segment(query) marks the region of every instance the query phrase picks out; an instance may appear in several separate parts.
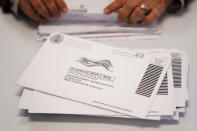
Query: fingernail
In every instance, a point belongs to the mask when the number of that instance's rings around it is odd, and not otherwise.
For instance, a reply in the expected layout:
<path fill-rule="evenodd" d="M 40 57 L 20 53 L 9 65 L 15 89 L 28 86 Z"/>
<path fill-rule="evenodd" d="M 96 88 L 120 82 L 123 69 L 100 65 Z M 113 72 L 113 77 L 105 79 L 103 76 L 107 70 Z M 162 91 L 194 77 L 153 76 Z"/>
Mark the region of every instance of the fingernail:
<path fill-rule="evenodd" d="M 68 9 L 67 8 L 63 8 L 63 12 L 66 13 L 68 12 Z"/>
<path fill-rule="evenodd" d="M 110 10 L 108 9 L 104 9 L 104 13 L 107 14 L 109 14 Z"/>

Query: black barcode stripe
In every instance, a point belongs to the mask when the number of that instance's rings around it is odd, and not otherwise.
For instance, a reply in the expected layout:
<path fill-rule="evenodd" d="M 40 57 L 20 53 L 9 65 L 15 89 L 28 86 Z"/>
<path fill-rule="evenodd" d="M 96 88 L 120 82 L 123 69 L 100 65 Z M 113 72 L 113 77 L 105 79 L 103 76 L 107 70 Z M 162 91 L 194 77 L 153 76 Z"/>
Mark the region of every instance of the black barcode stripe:
<path fill-rule="evenodd" d="M 155 68 L 158 68 L 154 66 L 151 66 L 146 70 L 149 71 L 155 70 Z"/>
<path fill-rule="evenodd" d="M 165 83 L 161 85 L 160 88 L 161 90 L 166 88 L 167 85 L 168 87 L 168 84 L 165 84 Z"/>
<path fill-rule="evenodd" d="M 181 78 L 182 72 L 182 60 L 179 58 L 172 58 L 172 66 L 173 78 L 174 88 L 181 88 L 181 82 L 182 76 Z"/>
<path fill-rule="evenodd" d="M 138 58 L 142 59 L 144 56 L 144 54 L 138 52 L 135 56 Z"/>
<path fill-rule="evenodd" d="M 153 83 L 152 84 L 147 86 L 148 87 L 144 89 L 142 88 L 138 90 L 138 93 L 146 92 L 147 91 L 151 91 L 152 90 L 152 86 L 153 86 L 157 83 L 155 82 Z"/>
<path fill-rule="evenodd" d="M 160 71 L 151 71 L 143 77 L 142 81 L 148 79 L 146 78 L 150 78 L 150 76 L 154 77 L 155 75 L 156 77 L 159 72 L 160 74 Z"/>
<path fill-rule="evenodd" d="M 149 73 L 145 74 L 145 77 L 143 78 L 149 77 L 149 75 L 151 75 L 161 72 L 159 71 L 163 69 L 158 69 L 157 71 L 157 68 L 153 68 L 155 69 L 150 71 L 148 70 L 147 72 Z"/>
<path fill-rule="evenodd" d="M 181 63 L 180 58 L 176 59 L 173 58 L 174 64 L 180 64 Z"/>
<path fill-rule="evenodd" d="M 182 70 L 179 68 L 174 67 L 174 71 L 177 71 L 178 72 Z"/>
<path fill-rule="evenodd" d="M 148 79 L 142 80 L 141 82 L 141 86 L 148 85 L 154 82 L 154 79 L 156 82 L 156 79 L 158 76 L 159 75 L 161 74 L 156 74 L 158 75 L 154 77 L 149 76 L 151 77 Z"/>
<path fill-rule="evenodd" d="M 159 71 L 151 71 L 151 72 L 144 75 L 142 81 L 142 82 L 148 80 L 146 79 L 150 79 L 150 76 L 152 78 L 156 76 L 158 76 L 158 74 L 159 74 L 161 70 L 157 70 Z M 156 69 L 155 68 L 155 70 L 156 70 Z M 147 72 L 148 72 L 148 71 L 147 70 Z"/>
<path fill-rule="evenodd" d="M 181 61 L 178 61 L 181 59 L 173 59 L 173 64 L 176 65 L 182 64 L 181 63 Z"/>
<path fill-rule="evenodd" d="M 160 87 L 161 90 L 166 88 L 167 85 L 168 87 L 168 84 L 162 84 Z"/>
<path fill-rule="evenodd" d="M 161 73 L 158 73 L 157 76 L 153 77 L 151 77 L 151 75 L 148 77 L 152 79 L 143 79 L 141 82 L 140 86 L 144 86 L 144 84 L 149 85 L 149 83 L 153 83 L 153 80 L 158 77 L 158 75 Z M 145 74 L 145 76 L 146 76 L 146 75 Z"/>
<path fill-rule="evenodd" d="M 175 86 L 180 87 L 182 85 L 180 84 L 174 84 Z"/>
<path fill-rule="evenodd" d="M 160 87 L 161 89 L 166 87 L 168 84 L 166 83 L 161 82 L 163 83 L 160 85 Z"/>
<path fill-rule="evenodd" d="M 168 86 L 167 73 L 166 73 L 164 78 L 157 93 L 157 95 L 168 95 Z"/>
<path fill-rule="evenodd" d="M 143 93 L 143 94 L 151 92 L 149 93 L 152 93 L 152 88 L 148 88 L 150 89 L 146 89 L 144 90 L 138 91 L 139 94 Z M 154 85 L 156 84 L 155 82 Z"/>
<path fill-rule="evenodd" d="M 143 76 L 141 81 L 135 93 L 143 96 L 150 97 L 159 78 L 162 72 L 163 68 L 163 67 L 151 64 L 149 64 L 147 69 L 144 75 Z"/>
<path fill-rule="evenodd" d="M 181 77 L 180 76 L 176 76 L 172 78 L 174 78 L 174 81 L 181 82 Z"/>
<path fill-rule="evenodd" d="M 138 92 L 139 91 L 144 90 L 151 88 L 153 84 L 154 85 L 157 81 L 157 79 L 155 79 L 155 80 L 148 83 L 146 83 L 142 85 L 143 84 L 140 85 L 141 87 L 146 86 L 146 88 L 139 88 Z"/>
<path fill-rule="evenodd" d="M 147 79 L 151 79 L 151 78 L 157 77 L 160 72 L 160 70 L 156 72 L 153 72 L 151 74 L 148 74 L 146 76 L 144 76 L 144 78 L 142 79 L 142 81 L 146 81 Z M 150 77 L 152 77 L 150 78 Z"/>

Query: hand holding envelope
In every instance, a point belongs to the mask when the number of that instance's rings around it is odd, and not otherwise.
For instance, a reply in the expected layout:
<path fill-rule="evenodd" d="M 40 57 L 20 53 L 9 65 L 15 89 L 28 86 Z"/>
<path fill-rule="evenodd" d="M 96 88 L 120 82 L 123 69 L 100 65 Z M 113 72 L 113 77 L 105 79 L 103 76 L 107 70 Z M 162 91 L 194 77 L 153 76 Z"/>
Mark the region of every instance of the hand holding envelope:
<path fill-rule="evenodd" d="M 50 33 L 55 32 L 60 32 L 81 38 L 89 39 L 94 40 L 98 40 L 125 39 L 151 39 L 155 38 L 159 35 L 161 35 L 161 32 L 157 25 L 157 21 L 149 25 L 142 25 L 138 23 L 132 24 L 128 24 L 128 22 L 121 23 L 117 21 L 117 17 L 118 17 L 117 13 L 113 13 L 109 15 L 105 15 L 103 12 L 104 8 L 112 2 L 114 1 L 112 0 L 101 0 L 95 4 L 95 1 L 91 0 L 77 0 L 77 2 L 73 0 L 66 0 L 69 10 L 69 12 L 65 14 L 62 14 L 60 18 L 58 20 L 56 19 L 52 20 L 49 22 L 45 24 L 41 24 L 39 25 L 38 34 L 39 41 L 45 41 L 50 34 Z"/>

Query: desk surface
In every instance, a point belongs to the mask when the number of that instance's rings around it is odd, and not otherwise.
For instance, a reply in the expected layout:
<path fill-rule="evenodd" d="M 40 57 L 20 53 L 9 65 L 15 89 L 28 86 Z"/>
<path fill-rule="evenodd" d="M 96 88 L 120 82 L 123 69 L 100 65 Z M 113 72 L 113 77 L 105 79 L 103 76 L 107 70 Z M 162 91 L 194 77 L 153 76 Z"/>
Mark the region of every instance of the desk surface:
<path fill-rule="evenodd" d="M 169 121 L 163 121 L 159 122 L 155 121 L 135 120 L 126 119 L 104 118 L 83 116 L 61 115 L 49 115 L 29 114 L 16 108 L 22 89 L 15 84 L 18 78 L 37 52 L 41 45 L 42 44 L 36 43 L 36 28 L 21 19 L 17 20 L 13 15 L 9 14 L 5 15 L 0 12 L 0 62 L 0 112 L 0 131 L 13 131 L 11 130 L 20 131 L 74 131 L 83 130 L 87 131 L 94 130 L 109 130 L 117 131 L 121 130 L 128 131 L 134 131 L 143 129 L 153 131 L 153 130 L 172 131 L 186 131 L 184 130 L 192 131 L 196 130 L 194 125 L 197 120 L 197 94 L 197 89 L 195 85 L 197 74 L 197 63 L 196 59 L 197 55 L 197 19 L 196 15 L 197 9 L 197 2 L 195 1 L 190 6 L 188 10 L 181 14 L 164 16 L 163 20 L 159 24 L 164 34 L 154 40 L 132 40 L 128 41 L 124 40 L 118 41 L 102 41 L 105 43 L 117 47 L 140 48 L 179 48 L 185 50 L 185 51 L 189 57 L 189 66 L 190 70 L 189 81 L 189 91 L 190 105 L 185 116 L 178 122 Z"/>

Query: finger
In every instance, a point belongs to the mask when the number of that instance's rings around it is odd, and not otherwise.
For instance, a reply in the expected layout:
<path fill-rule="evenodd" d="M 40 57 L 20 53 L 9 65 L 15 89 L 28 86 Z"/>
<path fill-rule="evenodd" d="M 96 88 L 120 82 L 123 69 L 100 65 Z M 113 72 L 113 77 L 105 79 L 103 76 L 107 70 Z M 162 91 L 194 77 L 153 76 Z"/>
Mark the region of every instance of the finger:
<path fill-rule="evenodd" d="M 136 1 L 127 1 L 123 7 L 124 8 L 120 9 L 118 17 L 119 21 L 122 22 L 128 18 L 130 14 L 133 10 L 139 3 L 139 0 L 134 0 Z"/>
<path fill-rule="evenodd" d="M 54 17 L 59 18 L 60 16 L 60 14 L 58 8 L 55 3 L 54 0 L 42 0 L 45 5 L 51 14 L 53 18 Z"/>
<path fill-rule="evenodd" d="M 144 19 L 141 24 L 149 24 L 153 23 L 157 18 L 158 20 L 158 17 L 162 14 L 162 10 L 157 9 L 159 8 L 156 8 L 152 9 L 152 10 Z"/>
<path fill-rule="evenodd" d="M 115 11 L 116 11 L 120 8 L 123 7 L 124 3 L 125 5 L 126 0 L 116 0 L 114 1 L 105 8 L 104 11 L 105 14 L 110 14 Z"/>
<path fill-rule="evenodd" d="M 50 19 L 53 17 L 51 15 L 41 0 L 30 0 L 30 2 L 34 9 L 41 15 L 45 18 L 49 20 Z"/>
<path fill-rule="evenodd" d="M 132 14 L 131 15 L 129 19 L 129 23 L 132 23 L 130 24 L 135 23 L 142 19 L 145 15 L 146 11 L 142 10 L 140 7 L 136 7 Z"/>
<path fill-rule="evenodd" d="M 20 6 L 20 8 L 24 13 L 26 15 L 30 18 L 37 22 L 42 23 L 46 22 L 46 19 L 43 18 L 36 13 L 31 6 L 26 0 L 20 0 L 20 4 L 19 2 Z"/>
<path fill-rule="evenodd" d="M 58 7 L 62 12 L 67 13 L 68 11 L 68 9 L 66 3 L 65 4 L 64 0 L 55 0 L 56 3 Z"/>

